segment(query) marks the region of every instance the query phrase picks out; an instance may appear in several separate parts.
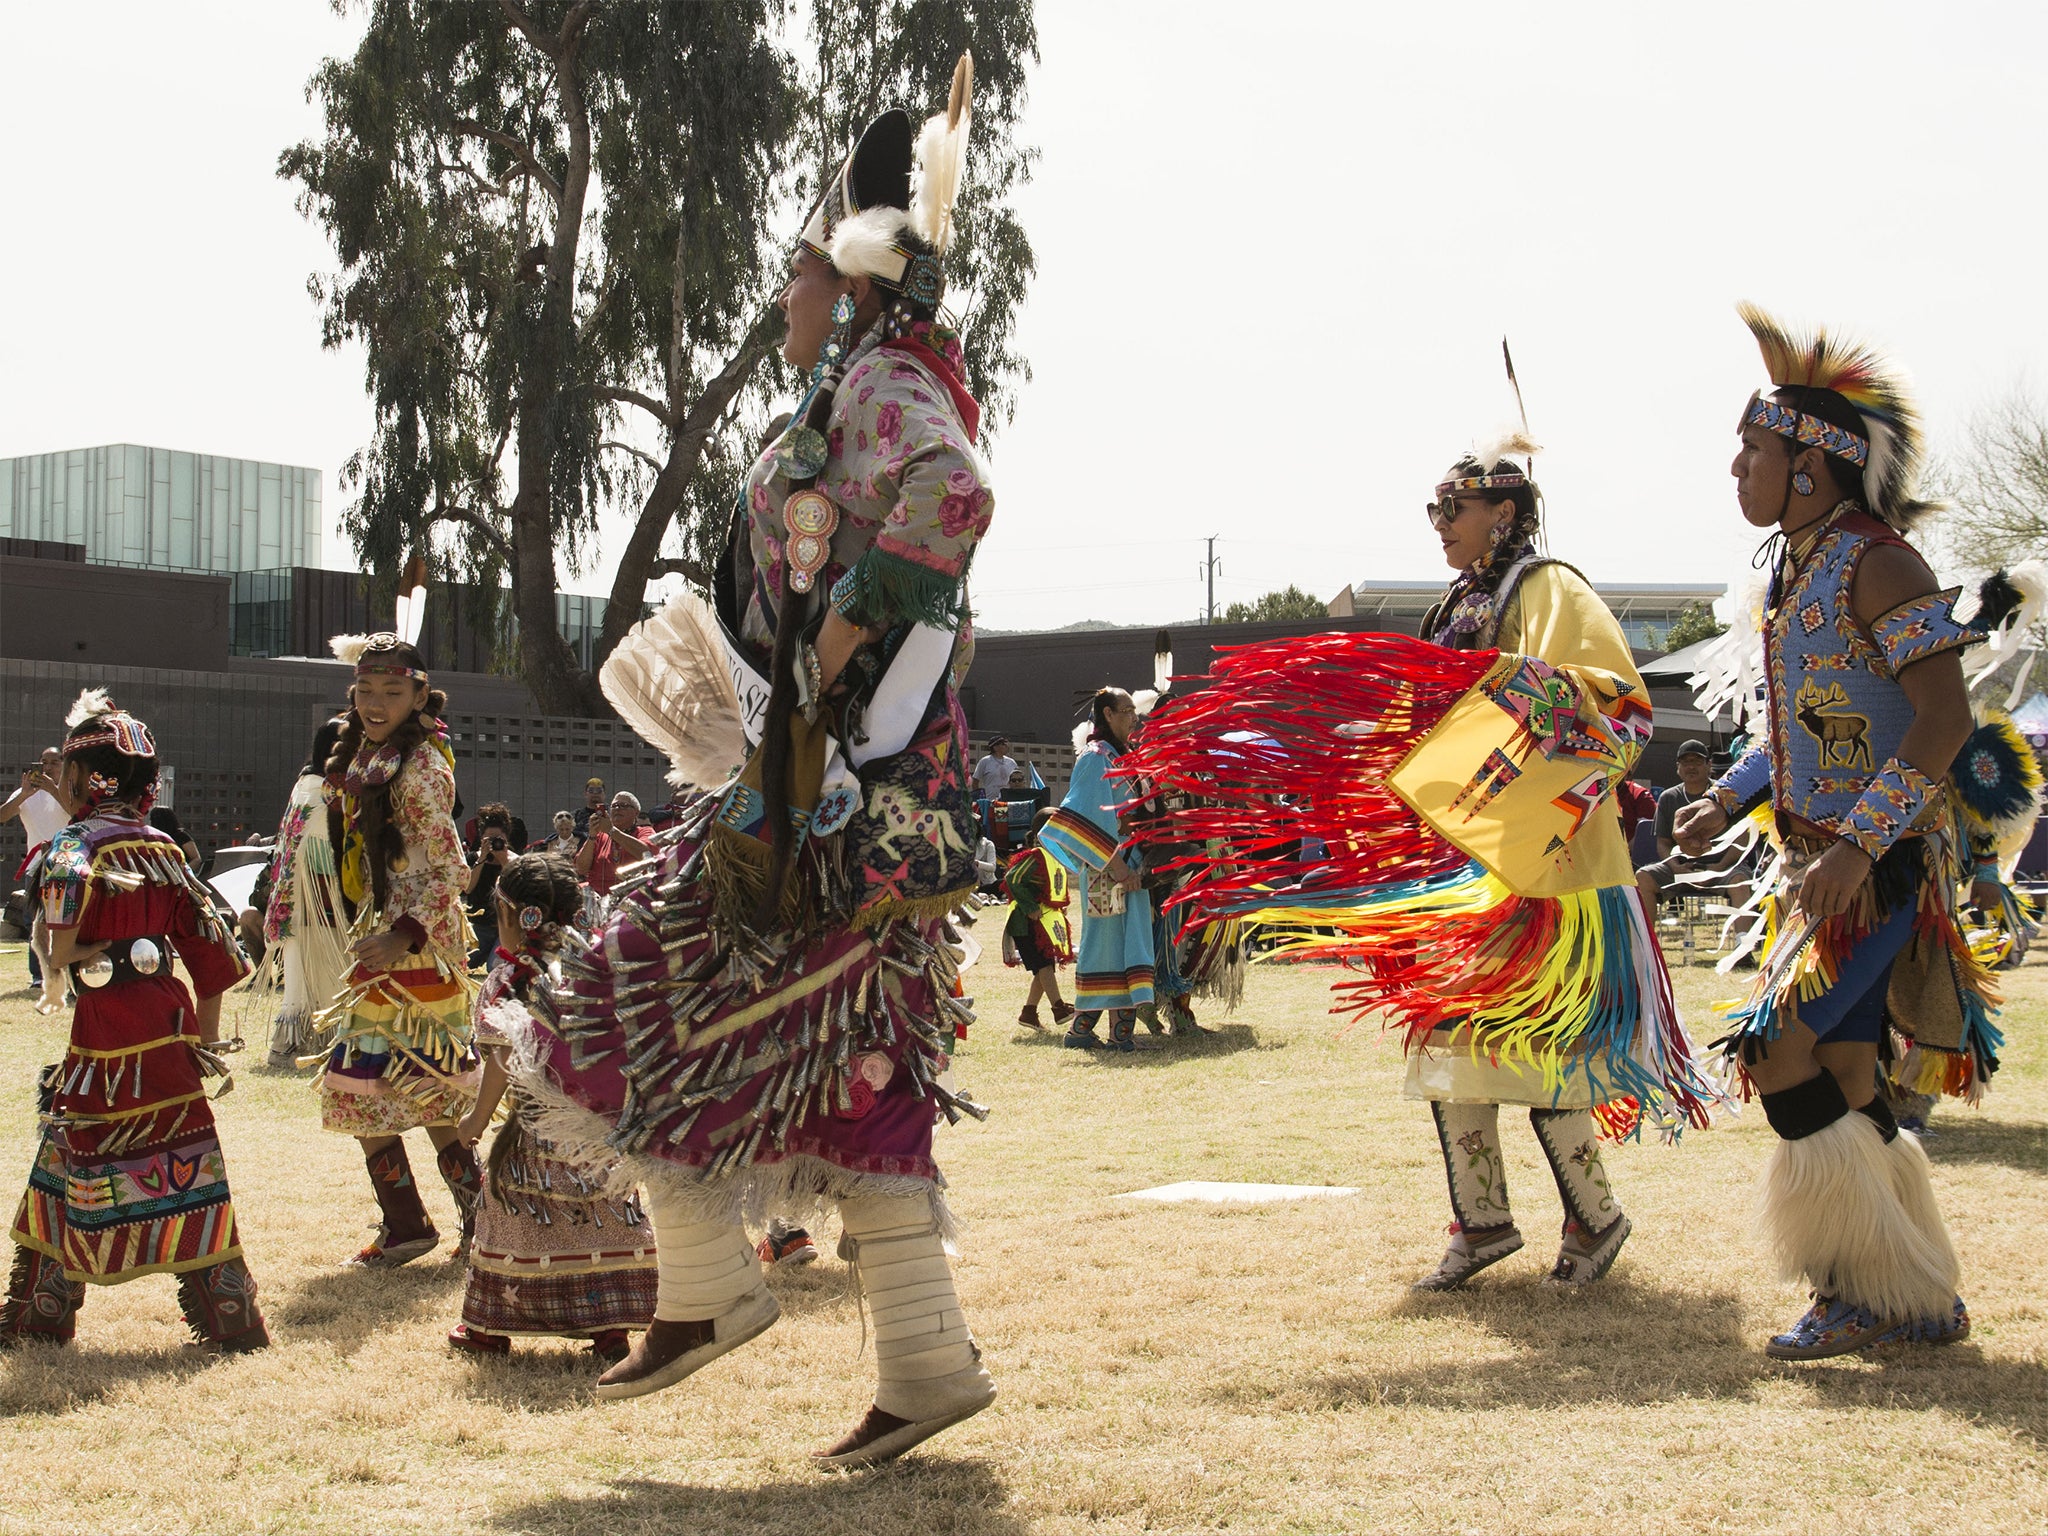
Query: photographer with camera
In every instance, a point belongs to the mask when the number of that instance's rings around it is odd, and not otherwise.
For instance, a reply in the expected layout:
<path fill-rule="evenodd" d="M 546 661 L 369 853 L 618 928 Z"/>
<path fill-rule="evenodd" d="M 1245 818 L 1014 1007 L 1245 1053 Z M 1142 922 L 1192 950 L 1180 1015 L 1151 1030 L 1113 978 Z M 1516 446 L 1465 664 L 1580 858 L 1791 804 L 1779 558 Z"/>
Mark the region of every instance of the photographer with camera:
<path fill-rule="evenodd" d="M 471 863 L 463 900 L 477 944 L 469 956 L 470 966 L 489 965 L 499 942 L 495 893 L 499 877 L 517 855 L 513 845 L 513 819 L 504 803 L 494 802 L 479 808 L 475 820 L 478 837 L 477 855 Z"/>

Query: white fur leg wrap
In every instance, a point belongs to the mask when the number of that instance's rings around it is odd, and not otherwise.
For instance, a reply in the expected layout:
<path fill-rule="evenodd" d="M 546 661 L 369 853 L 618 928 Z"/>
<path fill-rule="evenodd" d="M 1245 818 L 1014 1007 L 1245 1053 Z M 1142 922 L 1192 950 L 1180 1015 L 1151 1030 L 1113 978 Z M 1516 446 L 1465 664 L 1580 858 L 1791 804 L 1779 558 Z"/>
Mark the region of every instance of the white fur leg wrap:
<path fill-rule="evenodd" d="M 874 1326 L 879 1379 L 875 1402 L 883 1411 L 916 1422 L 960 1407 L 960 1398 L 978 1399 L 991 1391 L 960 1307 L 929 1197 L 862 1197 L 843 1200 L 839 1206 Z"/>
<path fill-rule="evenodd" d="M 674 1205 L 664 1201 L 656 1187 L 646 1189 L 645 1208 L 655 1232 L 658 1274 L 655 1317 L 666 1322 L 712 1320 L 732 1310 L 742 1299 L 763 1287 L 761 1267 L 742 1225 L 734 1222 L 683 1219 Z"/>
<path fill-rule="evenodd" d="M 1902 1131 L 1889 1145 L 1869 1117 L 1853 1111 L 1806 1137 L 1777 1143 L 1763 1173 L 1760 1217 L 1786 1280 L 1803 1279 L 1817 1291 L 1864 1306 L 1886 1320 L 1947 1316 L 1957 1289 L 1960 1267 L 1935 1203 L 1927 1160 L 1916 1138 Z"/>

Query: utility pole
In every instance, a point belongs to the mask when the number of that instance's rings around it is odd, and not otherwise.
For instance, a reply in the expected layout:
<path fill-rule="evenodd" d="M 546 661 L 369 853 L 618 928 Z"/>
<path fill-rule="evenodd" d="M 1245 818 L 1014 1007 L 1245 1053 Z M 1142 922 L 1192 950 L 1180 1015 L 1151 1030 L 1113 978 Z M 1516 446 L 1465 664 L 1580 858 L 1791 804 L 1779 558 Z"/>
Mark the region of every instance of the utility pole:
<path fill-rule="evenodd" d="M 1220 563 L 1214 553 L 1214 546 L 1218 536 L 1209 536 L 1206 541 L 1207 555 L 1203 564 L 1203 570 L 1207 591 L 1205 624 L 1213 625 L 1215 621 L 1214 600 L 1214 577 Z"/>

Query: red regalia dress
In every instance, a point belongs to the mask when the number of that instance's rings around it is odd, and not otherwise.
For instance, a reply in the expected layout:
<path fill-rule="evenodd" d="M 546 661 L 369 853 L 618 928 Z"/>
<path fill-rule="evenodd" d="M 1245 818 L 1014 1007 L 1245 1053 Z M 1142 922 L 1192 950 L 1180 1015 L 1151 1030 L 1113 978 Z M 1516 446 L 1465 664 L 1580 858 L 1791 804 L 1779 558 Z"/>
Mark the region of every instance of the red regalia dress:
<path fill-rule="evenodd" d="M 0 1333 L 70 1338 L 84 1283 L 114 1284 L 152 1273 L 177 1274 L 188 1321 L 200 1337 L 229 1343 L 263 1333 L 253 1284 L 245 1267 L 221 1147 L 202 1077 L 194 996 L 170 968 L 174 953 L 203 997 L 221 993 L 249 972 L 247 963 L 174 842 L 125 808 L 109 807 L 75 822 L 54 838 L 44 864 L 40 894 L 48 928 L 74 930 L 81 945 L 109 942 L 115 975 L 95 986 L 106 962 L 83 965 L 67 1052 L 43 1077 L 42 1137 L 11 1235 L 21 1251 Z"/>

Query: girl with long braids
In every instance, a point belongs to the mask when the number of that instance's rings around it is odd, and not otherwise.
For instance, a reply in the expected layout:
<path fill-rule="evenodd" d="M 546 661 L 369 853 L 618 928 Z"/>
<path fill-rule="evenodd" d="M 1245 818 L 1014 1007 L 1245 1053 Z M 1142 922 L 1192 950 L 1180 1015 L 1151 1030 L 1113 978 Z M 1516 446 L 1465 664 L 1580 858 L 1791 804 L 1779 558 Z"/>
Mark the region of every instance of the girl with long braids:
<path fill-rule="evenodd" d="M 603 1176 L 593 1177 L 562 1160 L 530 1127 L 530 1102 L 516 1091 L 492 1145 L 469 1258 L 462 1319 L 448 1335 L 451 1346 L 481 1354 L 509 1354 L 513 1335 L 584 1338 L 607 1365 L 626 1356 L 629 1330 L 645 1330 L 654 1314 L 657 1275 L 652 1234 L 633 1193 L 608 1194 Z M 573 866 L 559 856 L 529 853 L 509 864 L 494 890 L 501 941 L 475 1004 L 476 1041 L 484 1056 L 482 1085 L 475 1104 L 456 1130 L 462 1144 L 474 1147 L 497 1111 L 508 1085 L 506 1058 L 514 1041 L 533 1042 L 527 1003 L 531 985 L 548 973 L 582 910 L 582 896 Z M 510 1033 L 497 1021 L 502 1014 L 514 1023 Z"/>
<path fill-rule="evenodd" d="M 66 1055 L 41 1078 L 42 1135 L 12 1231 L 16 1254 L 0 1319 L 0 1349 L 29 1340 L 68 1343 L 87 1284 L 110 1285 L 155 1273 L 175 1274 L 184 1315 L 198 1341 L 217 1352 L 247 1352 L 269 1344 L 242 1250 L 221 1147 L 203 1079 L 226 1074 L 218 1046 L 222 993 L 248 973 L 248 964 L 177 844 L 146 819 L 160 785 L 156 745 L 147 725 L 116 707 L 103 690 L 88 690 L 69 713 L 61 769 L 65 798 L 78 812 L 46 848 L 39 893 L 54 965 L 68 970 L 78 996 Z M 173 959 L 184 964 L 192 991 L 172 972 Z"/>
<path fill-rule="evenodd" d="M 751 469 L 713 585 L 714 604 L 679 598 L 627 638 L 601 674 L 608 698 L 705 794 L 661 840 L 656 859 L 614 891 L 614 913 L 595 944 L 564 954 L 562 987 L 529 989 L 547 1039 L 512 1056 L 523 1090 L 543 1106 L 536 1129 L 573 1161 L 642 1183 L 659 1253 L 654 1323 L 598 1385 L 600 1399 L 633 1397 L 669 1387 L 766 1330 L 779 1316 L 742 1218 L 833 1200 L 875 1325 L 878 1385 L 868 1414 L 817 1460 L 834 1468 L 883 1462 L 987 1406 L 995 1394 L 957 1301 L 944 1245 L 949 1223 L 932 1149 L 935 1116 L 984 1112 L 942 1080 L 963 1003 L 952 994 L 963 955 L 947 918 L 975 892 L 977 831 L 957 688 L 972 655 L 965 577 L 992 512 L 958 337 L 937 319 L 968 126 L 969 60 L 961 59 L 949 108 L 917 132 L 901 110 L 877 118 L 831 183 L 791 260 L 784 358 L 812 372 L 811 393 Z"/>
<path fill-rule="evenodd" d="M 466 960 L 471 940 L 460 900 L 468 869 L 453 820 L 455 797 L 453 755 L 443 723 L 446 695 L 430 686 L 424 659 L 415 647 L 389 633 L 336 638 L 333 651 L 356 669 L 347 713 L 326 770 L 328 839 L 337 856 L 341 894 L 349 922 L 349 965 L 339 993 L 313 1023 L 334 1041 L 317 1082 L 324 1128 L 359 1139 L 381 1215 L 376 1237 L 349 1262 L 364 1267 L 394 1267 L 433 1251 L 440 1238 L 421 1200 L 401 1138 L 408 1129 L 426 1128 L 467 1240 L 481 1179 L 475 1158 L 454 1130 L 474 1096 L 479 1072 L 471 1041 Z"/>
<path fill-rule="evenodd" d="M 1176 901 L 1217 916 L 1256 914 L 1288 956 L 1342 960 L 1351 968 L 1338 990 L 1343 1011 L 1382 1015 L 1407 1037 L 1407 1096 L 1430 1103 L 1454 1212 L 1448 1251 L 1417 1289 L 1453 1289 L 1524 1245 L 1508 1200 L 1498 1126 L 1501 1104 L 1525 1105 L 1563 1204 L 1562 1239 L 1547 1280 L 1582 1287 L 1606 1275 L 1631 1230 L 1601 1154 L 1601 1136 L 1703 1123 L 1713 1098 L 1684 1035 L 1610 796 L 1652 734 L 1649 701 L 1618 623 L 1575 568 L 1537 552 L 1540 496 L 1525 463 L 1536 447 L 1518 434 L 1462 457 L 1436 487 L 1427 515 L 1456 578 L 1423 622 L 1421 640 L 1382 634 L 1331 635 L 1241 648 L 1217 663 L 1214 685 L 1155 711 L 1130 766 L 1150 783 L 1195 790 L 1211 803 L 1169 814 L 1141 836 L 1147 847 L 1216 837 L 1224 854 L 1204 857 Z M 1309 836 L 1329 851 L 1307 881 L 1289 860 Z"/>

